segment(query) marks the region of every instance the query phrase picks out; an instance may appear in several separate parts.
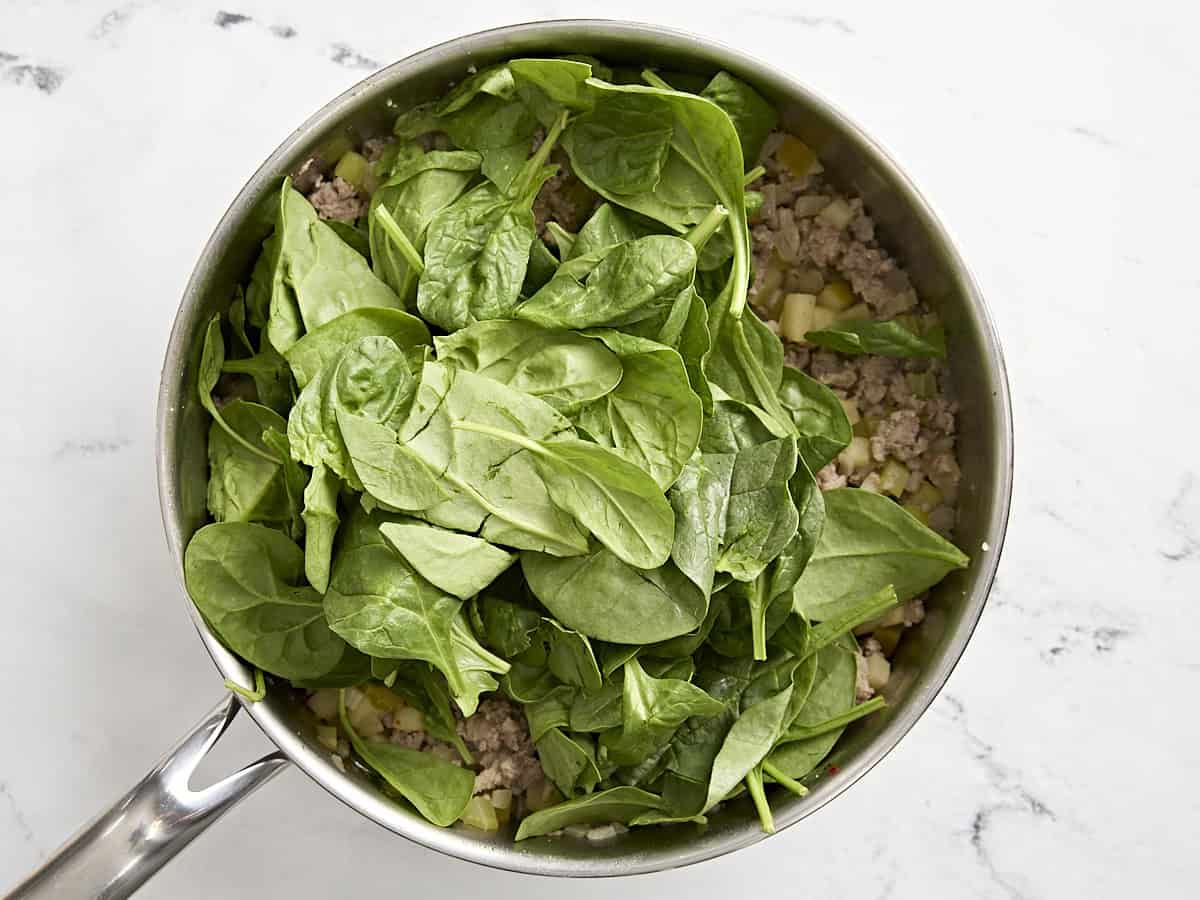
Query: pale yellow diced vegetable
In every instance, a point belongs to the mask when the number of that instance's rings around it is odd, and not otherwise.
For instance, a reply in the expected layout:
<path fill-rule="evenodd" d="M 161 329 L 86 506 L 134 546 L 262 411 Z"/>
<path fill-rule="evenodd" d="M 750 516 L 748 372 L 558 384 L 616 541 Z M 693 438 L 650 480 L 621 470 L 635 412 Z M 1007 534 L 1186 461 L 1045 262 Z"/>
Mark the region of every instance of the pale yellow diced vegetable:
<path fill-rule="evenodd" d="M 851 288 L 845 281 L 836 280 L 826 285 L 817 296 L 817 303 L 822 307 L 836 311 L 846 310 L 854 305 L 856 298 Z"/>
<path fill-rule="evenodd" d="M 339 160 L 348 152 L 353 151 L 353 146 L 348 136 L 342 132 L 330 138 L 316 151 L 316 155 L 328 164 Z"/>
<path fill-rule="evenodd" d="M 366 686 L 365 693 L 367 698 L 375 708 L 381 711 L 394 711 L 406 706 L 404 699 L 381 684 L 372 683 Z"/>
<path fill-rule="evenodd" d="M 852 426 L 859 422 L 861 418 L 858 406 L 856 401 L 851 399 L 839 398 L 848 420 Z"/>
<path fill-rule="evenodd" d="M 490 801 L 495 811 L 497 819 L 500 824 L 505 824 L 510 820 L 512 812 L 513 800 L 512 791 L 505 789 L 497 789 L 490 794 Z"/>
<path fill-rule="evenodd" d="M 860 489 L 877 494 L 882 493 L 882 489 L 880 475 L 876 472 L 872 472 L 860 483 Z"/>
<path fill-rule="evenodd" d="M 463 823 L 483 831 L 496 831 L 499 827 L 495 809 L 486 797 L 479 795 L 470 800 L 460 818 Z"/>
<path fill-rule="evenodd" d="M 425 731 L 425 724 L 423 714 L 420 710 L 411 707 L 405 706 L 393 711 L 392 722 L 394 728 L 403 731 Z"/>
<path fill-rule="evenodd" d="M 889 459 L 880 473 L 880 485 L 882 492 L 898 498 L 904 491 L 910 476 L 910 470 L 900 462 Z"/>
<path fill-rule="evenodd" d="M 814 329 L 813 321 L 814 317 L 816 298 L 812 294 L 792 293 L 785 297 L 780 318 L 780 330 L 786 339 L 796 342 L 802 342 L 806 333 Z"/>
<path fill-rule="evenodd" d="M 352 150 L 343 154 L 338 161 L 334 169 L 334 175 L 341 178 L 361 190 L 369 170 L 369 162 L 360 154 Z"/>
<path fill-rule="evenodd" d="M 812 171 L 817 162 L 817 158 L 815 152 L 799 139 L 787 134 L 775 154 L 776 159 L 784 165 L 795 178 L 803 177 Z"/>
<path fill-rule="evenodd" d="M 338 733 L 336 727 L 331 725 L 319 725 L 316 730 L 317 739 L 320 744 L 327 749 L 336 752 L 338 745 Z"/>
<path fill-rule="evenodd" d="M 868 681 L 872 689 L 878 692 L 884 688 L 890 679 L 891 669 L 890 663 L 882 653 L 875 653 L 866 657 Z"/>
<path fill-rule="evenodd" d="M 861 320 L 867 320 L 871 318 L 871 312 L 868 306 L 864 303 L 858 303 L 838 313 L 837 320 L 841 322 Z"/>
<path fill-rule="evenodd" d="M 872 635 L 880 643 L 882 652 L 885 656 L 890 656 L 895 650 L 903 631 L 903 627 L 899 625 L 895 625 L 884 628 L 877 628 Z"/>
<path fill-rule="evenodd" d="M 336 720 L 338 713 L 338 691 L 331 689 L 319 689 L 307 701 L 308 707 L 318 718 L 329 721 Z"/>
<path fill-rule="evenodd" d="M 870 443 L 866 437 L 855 436 L 843 450 L 838 454 L 837 461 L 839 470 L 846 474 L 850 474 L 867 469 L 871 463 Z"/>
<path fill-rule="evenodd" d="M 381 712 L 364 696 L 354 709 L 347 712 L 352 727 L 361 737 L 368 738 L 380 734 L 384 730 Z"/>
<path fill-rule="evenodd" d="M 824 330 L 829 328 L 836 322 L 837 314 L 832 310 L 826 308 L 818 307 L 813 310 L 812 327 L 810 330 Z"/>
<path fill-rule="evenodd" d="M 905 508 L 913 508 L 918 509 L 927 514 L 941 504 L 943 500 L 943 494 L 937 487 L 925 481 L 905 504 Z"/>
<path fill-rule="evenodd" d="M 846 201 L 840 198 L 835 198 L 818 214 L 817 218 L 835 228 L 840 230 L 846 228 L 854 217 L 854 211 Z"/>

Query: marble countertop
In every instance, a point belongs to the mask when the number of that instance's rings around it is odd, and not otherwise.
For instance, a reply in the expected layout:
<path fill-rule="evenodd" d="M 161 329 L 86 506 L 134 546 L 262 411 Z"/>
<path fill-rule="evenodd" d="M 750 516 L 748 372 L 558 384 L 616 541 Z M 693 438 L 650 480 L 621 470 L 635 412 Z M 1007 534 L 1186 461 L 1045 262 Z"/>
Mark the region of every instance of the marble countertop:
<path fill-rule="evenodd" d="M 161 355 L 182 288 L 202 244 L 246 176 L 307 114 L 377 67 L 447 37 L 513 21 L 587 15 L 635 18 L 684 27 L 742 47 L 808 82 L 887 144 L 940 211 L 981 281 L 1007 350 L 1017 422 L 1017 483 L 1007 547 L 990 604 L 961 664 L 927 715 L 887 759 L 831 807 L 771 841 L 700 867 L 622 882 L 572 884 L 573 897 L 738 897 L 749 884 L 787 896 L 989 898 L 1181 896 L 1200 874 L 1194 842 L 1200 826 L 1200 725 L 1192 707 L 1200 682 L 1193 623 L 1200 580 L 1200 464 L 1194 451 L 1200 383 L 1191 373 L 1200 326 L 1193 201 L 1199 205 L 1196 14 L 1177 4 L 1018 1 L 1001 5 L 760 0 L 743 3 L 516 0 L 422 4 L 416 17 L 399 2 L 6 1 L 0 15 L 0 169 L 3 338 L 0 354 L 0 538 L 6 617 L 0 632 L 0 680 L 6 738 L 0 742 L 0 887 L 15 882 L 83 821 L 125 791 L 214 701 L 222 688 L 190 624 L 162 535 L 155 489 L 153 421 Z M 292 770 L 239 807 L 149 883 L 142 897 L 344 897 L 367 891 L 436 897 L 477 895 L 528 900 L 561 896 L 561 883 L 483 870 L 424 851 L 363 820 Z M 242 721 L 218 750 L 216 768 L 263 753 L 262 735 Z"/>

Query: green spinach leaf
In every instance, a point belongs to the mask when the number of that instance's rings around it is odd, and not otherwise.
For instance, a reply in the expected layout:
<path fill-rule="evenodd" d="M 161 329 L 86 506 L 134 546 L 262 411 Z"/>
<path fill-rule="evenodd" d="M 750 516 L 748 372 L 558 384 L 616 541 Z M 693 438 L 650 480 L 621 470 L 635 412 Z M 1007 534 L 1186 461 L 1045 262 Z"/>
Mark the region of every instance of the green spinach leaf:
<path fill-rule="evenodd" d="M 623 457 L 651 475 L 661 491 L 673 485 L 698 445 L 703 421 L 703 409 L 700 400 L 691 389 L 683 360 L 676 351 L 655 342 L 609 330 L 598 330 L 588 333 L 620 358 L 623 374 L 618 385 L 603 397 L 579 411 L 575 420 L 598 443 L 612 448 Z"/>
<path fill-rule="evenodd" d="M 418 348 L 430 344 L 431 340 L 427 326 L 418 318 L 401 310 L 385 308 L 362 308 L 353 310 L 310 332 L 293 344 L 284 354 L 300 388 L 304 388 L 349 345 L 364 337 L 375 336 L 390 338 L 400 349 Z"/>
<path fill-rule="evenodd" d="M 887 497 L 854 488 L 841 488 L 824 493 L 826 517 L 823 531 L 806 569 L 795 588 L 794 608 L 815 622 L 831 618 L 866 594 L 892 585 L 901 601 L 910 599 L 942 580 L 949 571 L 969 565 L 969 558 L 952 544 L 929 529 Z"/>
<path fill-rule="evenodd" d="M 630 566 L 604 547 L 596 546 L 587 555 L 563 558 L 536 553 L 522 553 L 522 567 L 533 593 L 560 622 L 593 638 L 617 643 L 638 644 L 664 640 L 684 634 L 696 628 L 704 620 L 707 604 L 701 591 L 671 564 L 651 571 Z M 621 597 L 621 603 L 614 605 L 610 600 Z"/>
<path fill-rule="evenodd" d="M 338 514 L 337 503 L 340 481 L 335 474 L 321 464 L 314 469 L 303 495 L 303 520 L 305 524 L 305 573 L 310 584 L 319 592 L 324 593 L 328 589 L 334 540 L 340 520 Z"/>
<path fill-rule="evenodd" d="M 641 812 L 663 809 L 663 798 L 641 789 L 627 786 L 619 786 L 580 798 L 567 801 L 529 815 L 521 823 L 516 835 L 518 841 L 550 833 L 574 824 L 606 823 L 615 821 L 627 822 Z"/>
<path fill-rule="evenodd" d="M 830 389 L 791 366 L 784 366 L 779 391 L 780 402 L 789 414 L 797 434 L 797 449 L 805 465 L 815 473 L 836 457 L 850 442 L 852 435 L 851 427 L 842 403 Z"/>
<path fill-rule="evenodd" d="M 431 754 L 405 748 L 385 742 L 370 741 L 362 738 L 354 731 L 346 712 L 344 693 L 339 696 L 339 716 L 342 727 L 358 756 L 417 809 L 427 820 L 444 827 L 453 824 L 464 811 L 473 794 L 475 777 L 471 771 Z"/>
<path fill-rule="evenodd" d="M 944 358 L 946 354 L 944 334 L 939 327 L 919 337 L 896 321 L 853 320 L 836 323 L 831 327 L 806 333 L 805 340 L 820 347 L 852 355 L 869 354 L 906 358 Z"/>
<path fill-rule="evenodd" d="M 231 522 L 207 525 L 194 534 L 185 551 L 184 572 L 188 592 L 207 621 L 233 651 L 264 671 L 289 679 L 318 678 L 335 668 L 347 647 L 341 638 L 330 630 L 323 615 L 321 595 L 303 583 L 303 551 L 283 533 L 261 525 Z"/>
<path fill-rule="evenodd" d="M 604 342 L 590 339 L 566 330 L 543 328 L 528 322 L 508 320 L 492 320 L 476 323 L 446 337 L 437 337 L 435 344 L 439 361 L 487 377 L 542 400 L 564 414 L 605 396 L 621 382 L 623 373 L 622 360 Z"/>
<path fill-rule="evenodd" d="M 387 542 L 425 579 L 441 589 L 462 599 L 467 599 L 479 593 L 515 561 L 516 556 L 498 548 L 480 538 L 449 531 L 419 522 L 391 522 L 381 525 L 380 530 Z"/>
<path fill-rule="evenodd" d="M 773 107 L 748 85 L 723 71 L 716 74 L 700 95 L 713 101 L 728 114 L 736 129 L 741 143 L 743 159 L 747 162 L 758 158 L 766 138 L 776 127 L 778 117 Z"/>

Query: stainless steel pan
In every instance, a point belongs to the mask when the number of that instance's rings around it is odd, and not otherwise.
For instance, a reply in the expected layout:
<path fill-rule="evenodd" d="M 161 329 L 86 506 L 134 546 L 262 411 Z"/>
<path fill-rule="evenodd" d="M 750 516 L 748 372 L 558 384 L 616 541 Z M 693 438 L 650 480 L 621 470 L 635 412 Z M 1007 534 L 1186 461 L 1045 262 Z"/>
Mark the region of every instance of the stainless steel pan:
<path fill-rule="evenodd" d="M 927 620 L 903 642 L 887 690 L 889 709 L 850 730 L 835 750 L 836 773 L 821 779 L 805 799 L 774 797 L 776 824 L 782 829 L 815 812 L 847 788 L 888 753 L 931 703 L 961 655 L 981 614 L 997 567 L 1006 525 L 1012 481 L 1011 413 L 1001 348 L 977 287 L 946 232 L 924 200 L 884 150 L 830 105 L 787 76 L 733 49 L 677 31 L 622 22 L 574 20 L 512 26 L 459 38 L 414 55 L 371 76 L 322 108 L 281 145 L 244 186 L 206 244 L 182 299 L 163 365 L 158 409 L 158 477 L 164 529 L 178 567 L 190 535 L 204 521 L 206 418 L 195 399 L 195 368 L 202 322 L 228 302 L 233 285 L 246 274 L 270 225 L 263 213 L 279 179 L 340 133 L 374 134 L 386 130 L 395 111 L 434 97 L 468 68 L 519 55 L 586 53 L 611 61 L 708 73 L 724 68 L 753 84 L 779 107 L 784 126 L 815 148 L 834 181 L 861 194 L 879 225 L 882 238 L 904 261 L 921 295 L 943 315 L 950 339 L 950 361 L 962 406 L 960 452 L 964 475 L 958 541 L 973 557 L 971 568 L 953 575 L 935 590 Z M 561 839 L 537 839 L 514 844 L 508 834 L 487 835 L 464 827 L 440 830 L 352 771 L 342 774 L 315 740 L 310 716 L 285 692 L 245 708 L 277 750 L 212 787 L 194 793 L 187 787 L 191 772 L 235 716 L 240 705 L 229 695 L 122 800 L 75 836 L 13 895 L 26 898 L 125 897 L 226 810 L 291 762 L 346 804 L 396 833 L 434 850 L 482 865 L 535 874 L 565 876 L 629 875 L 688 865 L 745 847 L 763 838 L 756 815 L 747 803 L 728 803 L 702 832 L 692 827 L 638 829 L 600 847 Z M 249 686 L 248 668 L 219 643 L 181 590 L 181 597 L 221 675 Z"/>

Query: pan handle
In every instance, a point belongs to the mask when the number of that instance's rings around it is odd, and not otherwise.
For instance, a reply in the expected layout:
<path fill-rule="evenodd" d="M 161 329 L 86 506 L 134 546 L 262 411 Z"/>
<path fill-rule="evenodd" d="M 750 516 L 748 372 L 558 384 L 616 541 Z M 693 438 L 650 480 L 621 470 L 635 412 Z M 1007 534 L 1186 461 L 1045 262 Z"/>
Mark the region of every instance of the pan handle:
<path fill-rule="evenodd" d="M 69 839 L 52 857 L 7 896 L 12 900 L 93 900 L 115 900 L 129 896 L 198 835 L 235 804 L 288 765 L 288 758 L 277 750 L 203 790 L 193 791 L 188 784 L 198 765 L 231 724 L 241 705 L 232 694 L 225 697 L 126 795 Z"/>

